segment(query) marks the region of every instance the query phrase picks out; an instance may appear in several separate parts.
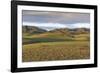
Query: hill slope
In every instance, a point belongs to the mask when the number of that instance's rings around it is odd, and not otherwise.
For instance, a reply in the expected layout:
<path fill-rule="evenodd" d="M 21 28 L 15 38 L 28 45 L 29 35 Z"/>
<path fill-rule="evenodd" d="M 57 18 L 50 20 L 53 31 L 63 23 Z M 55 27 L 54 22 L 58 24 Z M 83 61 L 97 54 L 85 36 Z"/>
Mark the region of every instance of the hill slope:
<path fill-rule="evenodd" d="M 23 33 L 24 34 L 23 37 L 23 44 L 27 44 L 30 43 L 28 44 L 32 43 L 47 42 L 51 42 L 66 41 L 72 41 L 79 40 L 80 41 L 89 40 L 89 34 L 90 36 L 89 32 L 89 29 L 85 28 L 81 28 L 71 29 L 66 28 L 58 29 L 53 30 L 49 31 L 44 30 L 37 27 L 33 27 L 29 26 L 25 27 L 27 26 L 24 26 Z M 24 35 L 27 33 L 31 34 L 29 35 Z"/>
<path fill-rule="evenodd" d="M 25 33 L 34 34 L 43 33 L 47 31 L 34 26 L 22 26 L 22 32 Z"/>

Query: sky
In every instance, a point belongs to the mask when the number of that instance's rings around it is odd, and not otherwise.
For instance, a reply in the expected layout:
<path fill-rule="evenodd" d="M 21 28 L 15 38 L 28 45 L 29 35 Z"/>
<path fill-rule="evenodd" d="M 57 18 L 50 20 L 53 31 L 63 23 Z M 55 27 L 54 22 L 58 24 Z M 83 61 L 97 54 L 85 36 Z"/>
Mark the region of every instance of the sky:
<path fill-rule="evenodd" d="M 22 19 L 23 25 L 31 26 L 35 26 L 40 28 L 43 29 L 50 31 L 51 30 L 62 28 L 72 28 L 70 29 L 77 28 L 90 28 L 90 14 L 88 13 L 83 13 L 69 12 L 57 12 L 47 11 L 49 12 L 45 11 L 41 11 L 27 10 L 23 10 L 22 13 Z"/>

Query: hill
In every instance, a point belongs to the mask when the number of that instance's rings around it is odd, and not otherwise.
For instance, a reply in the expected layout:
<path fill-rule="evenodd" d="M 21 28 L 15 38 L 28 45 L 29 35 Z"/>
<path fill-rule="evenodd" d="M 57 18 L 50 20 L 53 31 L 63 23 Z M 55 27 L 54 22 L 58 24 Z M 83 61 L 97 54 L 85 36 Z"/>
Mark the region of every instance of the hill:
<path fill-rule="evenodd" d="M 24 33 L 33 34 L 37 34 L 46 32 L 47 31 L 40 28 L 33 26 L 22 26 L 22 32 Z"/>
<path fill-rule="evenodd" d="M 33 43 L 44 42 L 50 42 L 65 41 L 73 41 L 77 40 L 80 41 L 89 40 L 90 38 L 89 39 L 90 33 L 89 32 L 90 30 L 86 28 L 77 28 L 73 29 L 65 28 L 57 29 L 49 31 L 44 30 L 37 27 L 29 26 L 25 27 L 24 25 L 23 34 L 23 44 Z M 26 35 L 27 34 L 29 35 Z"/>
<path fill-rule="evenodd" d="M 23 26 L 23 34 L 24 34 L 22 38 L 23 38 L 22 41 L 22 61 L 24 62 L 41 61 L 46 61 L 63 60 L 75 60 L 80 59 L 78 60 L 85 59 L 89 59 L 90 57 L 90 30 L 86 28 L 77 28 L 73 29 L 65 28 L 57 29 L 49 31 L 44 30 L 40 28 L 32 26 Z"/>
<path fill-rule="evenodd" d="M 69 35 L 74 34 L 86 34 L 90 33 L 90 29 L 88 28 L 76 28 L 72 29 L 66 28 L 55 29 L 50 31 L 47 31 L 38 27 L 32 26 L 22 26 L 23 29 L 22 30 L 23 33 L 38 34 L 45 33 L 54 33 L 58 34 L 56 33 Z"/>
<path fill-rule="evenodd" d="M 77 28 L 73 29 L 70 29 L 71 32 L 75 34 L 86 34 L 90 33 L 90 29 L 88 28 Z"/>
<path fill-rule="evenodd" d="M 88 28 L 76 28 L 72 29 L 66 28 L 60 28 L 62 29 L 57 29 L 49 31 L 49 32 L 53 32 L 51 33 L 55 32 L 58 33 L 71 34 L 85 34 L 90 32 L 90 29 Z"/>

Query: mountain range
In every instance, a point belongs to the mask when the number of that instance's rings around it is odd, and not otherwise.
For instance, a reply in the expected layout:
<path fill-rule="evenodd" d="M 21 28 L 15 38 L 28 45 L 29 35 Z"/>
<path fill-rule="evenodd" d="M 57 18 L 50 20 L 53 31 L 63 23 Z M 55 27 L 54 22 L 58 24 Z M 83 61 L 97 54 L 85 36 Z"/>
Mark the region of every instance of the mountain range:
<path fill-rule="evenodd" d="M 35 34 L 46 33 L 50 32 L 48 33 L 57 33 L 70 34 L 85 34 L 90 32 L 90 29 L 88 28 L 73 28 L 75 29 L 65 28 L 56 29 L 49 31 L 45 30 L 38 27 L 32 26 L 23 26 L 22 29 L 23 34 L 24 33 Z"/>

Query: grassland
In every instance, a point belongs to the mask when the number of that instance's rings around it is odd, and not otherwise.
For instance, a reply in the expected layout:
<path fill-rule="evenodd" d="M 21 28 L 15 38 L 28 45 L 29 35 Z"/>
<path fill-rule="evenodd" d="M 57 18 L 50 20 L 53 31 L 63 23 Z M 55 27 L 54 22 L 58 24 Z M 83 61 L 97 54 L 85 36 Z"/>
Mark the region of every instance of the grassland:
<path fill-rule="evenodd" d="M 22 61 L 25 62 L 40 61 L 47 61 L 62 60 L 69 60 L 84 59 L 89 59 L 90 57 L 90 42 L 89 37 L 90 37 L 89 33 L 73 34 L 75 35 L 68 33 L 57 32 L 59 31 L 55 32 L 47 32 L 36 34 L 31 34 L 23 33 L 23 42 L 22 57 Z"/>
<path fill-rule="evenodd" d="M 65 60 L 80 59 L 88 59 L 89 57 L 89 52 L 90 52 L 89 47 L 89 43 L 88 41 L 84 41 L 80 42 L 80 41 L 75 42 L 77 41 L 72 41 L 68 42 L 64 41 L 66 42 L 55 42 L 49 43 L 51 42 L 45 43 L 41 43 L 31 44 L 23 45 L 23 62 L 39 61 L 43 61 L 58 60 Z"/>

